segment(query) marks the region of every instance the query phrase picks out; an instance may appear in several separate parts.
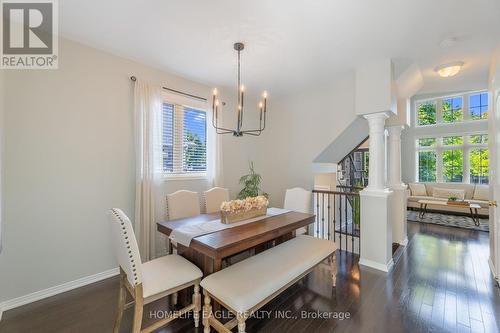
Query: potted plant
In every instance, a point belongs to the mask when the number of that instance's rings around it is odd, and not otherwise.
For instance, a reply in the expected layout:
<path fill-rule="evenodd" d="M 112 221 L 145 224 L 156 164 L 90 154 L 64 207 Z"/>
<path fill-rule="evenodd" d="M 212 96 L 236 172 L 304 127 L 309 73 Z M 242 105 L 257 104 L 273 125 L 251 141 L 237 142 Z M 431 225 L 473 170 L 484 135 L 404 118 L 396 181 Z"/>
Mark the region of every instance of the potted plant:
<path fill-rule="evenodd" d="M 243 186 L 242 190 L 238 193 L 237 198 L 240 199 L 245 199 L 248 197 L 256 197 L 262 195 L 268 199 L 269 195 L 261 190 L 260 186 L 262 181 L 262 177 L 254 171 L 254 163 L 249 161 L 249 167 L 250 173 L 241 177 L 239 183 Z"/>

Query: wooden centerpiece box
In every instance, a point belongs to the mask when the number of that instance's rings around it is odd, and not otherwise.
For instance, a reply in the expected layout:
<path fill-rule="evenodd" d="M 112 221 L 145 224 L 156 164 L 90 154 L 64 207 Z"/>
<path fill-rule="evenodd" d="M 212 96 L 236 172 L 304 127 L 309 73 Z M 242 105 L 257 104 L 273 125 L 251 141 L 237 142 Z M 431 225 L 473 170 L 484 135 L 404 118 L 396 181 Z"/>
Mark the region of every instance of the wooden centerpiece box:
<path fill-rule="evenodd" d="M 266 197 L 262 196 L 258 196 L 256 197 L 249 197 L 245 199 L 241 200 L 235 200 L 223 202 L 221 206 L 221 222 L 227 224 L 233 223 L 244 220 L 249 219 L 260 216 L 266 215 L 267 211 L 268 203 L 269 203 Z"/>

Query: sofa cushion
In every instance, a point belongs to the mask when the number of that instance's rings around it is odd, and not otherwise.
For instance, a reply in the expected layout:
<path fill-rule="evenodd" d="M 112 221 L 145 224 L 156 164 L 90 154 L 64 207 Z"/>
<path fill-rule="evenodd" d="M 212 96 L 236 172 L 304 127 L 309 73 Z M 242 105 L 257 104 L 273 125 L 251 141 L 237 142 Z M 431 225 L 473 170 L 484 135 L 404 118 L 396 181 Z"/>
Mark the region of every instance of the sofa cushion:
<path fill-rule="evenodd" d="M 435 187 L 433 190 L 433 194 L 432 196 L 436 198 L 445 198 L 447 199 L 451 197 L 455 197 L 459 200 L 464 200 L 465 196 L 465 191 L 460 189 L 440 188 Z"/>
<path fill-rule="evenodd" d="M 411 192 L 411 196 L 425 196 L 429 195 L 427 193 L 425 184 L 414 183 L 410 183 L 409 185 Z"/>
<path fill-rule="evenodd" d="M 462 190 L 466 193 L 465 194 L 464 199 L 472 199 L 473 197 L 475 185 L 474 184 L 452 183 L 425 183 L 428 195 L 432 196 L 435 188 L 445 189 Z"/>
<path fill-rule="evenodd" d="M 475 200 L 479 200 L 488 201 L 489 199 L 489 186 L 485 185 L 476 185 L 474 192 L 473 199 Z"/>

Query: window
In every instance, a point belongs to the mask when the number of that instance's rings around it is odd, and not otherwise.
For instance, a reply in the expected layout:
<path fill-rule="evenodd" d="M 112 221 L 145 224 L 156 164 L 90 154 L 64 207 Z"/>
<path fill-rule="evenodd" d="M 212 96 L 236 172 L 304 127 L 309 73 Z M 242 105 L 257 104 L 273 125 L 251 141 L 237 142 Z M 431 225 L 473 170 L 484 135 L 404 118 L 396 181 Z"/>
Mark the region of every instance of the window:
<path fill-rule="evenodd" d="M 489 182 L 488 175 L 489 168 L 488 153 L 488 134 L 467 134 L 463 135 L 429 138 L 419 138 L 416 140 L 417 158 L 417 179 L 421 182 L 467 182 L 481 184 L 486 184 Z"/>
<path fill-rule="evenodd" d="M 455 97 L 442 100 L 442 112 L 443 122 L 448 123 L 452 123 L 463 120 L 462 101 L 462 97 Z"/>
<path fill-rule="evenodd" d="M 471 135 L 469 138 L 469 142 L 472 144 L 487 144 L 488 142 L 488 136 L 487 134 L 483 134 L 481 135 Z"/>
<path fill-rule="evenodd" d="M 418 146 L 421 147 L 426 147 L 435 146 L 436 144 L 436 138 L 422 138 L 418 140 Z"/>
<path fill-rule="evenodd" d="M 417 123 L 420 126 L 431 125 L 436 124 L 436 104 L 433 102 L 426 102 L 418 104 Z"/>
<path fill-rule="evenodd" d="M 164 103 L 162 111 L 162 131 L 163 135 L 162 139 L 163 149 L 163 171 L 168 175 L 201 176 L 205 176 L 207 171 L 206 154 L 207 141 L 206 124 L 206 113 L 205 111 L 170 103 Z"/>
<path fill-rule="evenodd" d="M 469 156 L 470 170 L 470 182 L 477 184 L 488 184 L 489 182 L 488 172 L 489 170 L 488 149 L 484 148 L 480 148 L 476 149 L 472 149 Z"/>
<path fill-rule="evenodd" d="M 418 154 L 418 182 L 436 182 L 436 151 L 420 151 Z"/>
<path fill-rule="evenodd" d="M 469 92 L 458 95 L 437 97 L 432 99 L 418 100 L 415 103 L 415 126 L 442 125 L 447 125 L 465 121 L 474 121 L 488 118 L 488 92 L 483 91 L 481 92 Z"/>
<path fill-rule="evenodd" d="M 184 111 L 183 152 L 183 172 L 206 172 L 206 112 L 189 108 L 185 108 Z"/>
<path fill-rule="evenodd" d="M 453 149 L 451 150 L 447 150 L 443 151 L 443 178 L 444 182 L 463 182 L 463 149 Z"/>
<path fill-rule="evenodd" d="M 484 92 L 484 93 L 475 94 L 470 96 L 469 101 L 469 107 L 471 119 L 476 120 L 483 119 L 487 119 L 488 117 L 488 93 Z"/>
<path fill-rule="evenodd" d="M 443 145 L 447 146 L 452 145 L 462 145 L 463 143 L 463 137 L 461 136 L 452 136 L 450 137 L 443 137 Z"/>

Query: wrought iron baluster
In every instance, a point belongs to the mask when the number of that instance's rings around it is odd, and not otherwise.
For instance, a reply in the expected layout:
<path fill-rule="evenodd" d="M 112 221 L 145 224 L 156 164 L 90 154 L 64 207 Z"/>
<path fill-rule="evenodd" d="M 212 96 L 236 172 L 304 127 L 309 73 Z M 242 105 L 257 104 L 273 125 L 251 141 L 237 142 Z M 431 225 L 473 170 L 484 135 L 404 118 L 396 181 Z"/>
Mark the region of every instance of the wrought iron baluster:
<path fill-rule="evenodd" d="M 329 240 L 331 239 L 330 228 L 331 221 L 330 216 L 330 203 L 331 197 L 329 192 L 327 195 L 328 205 L 327 209 L 328 213 L 327 220 L 328 218 L 328 230 L 327 239 Z"/>
<path fill-rule="evenodd" d="M 319 213 L 319 193 L 316 193 L 316 237 L 320 236 L 319 235 L 319 218 L 320 220 Z"/>
<path fill-rule="evenodd" d="M 324 238 L 325 220 L 324 207 L 325 209 L 324 198 L 325 193 L 322 193 L 321 212 L 322 210 L 321 219 L 322 222 L 321 227 L 321 231 L 322 237 L 320 238 Z"/>

